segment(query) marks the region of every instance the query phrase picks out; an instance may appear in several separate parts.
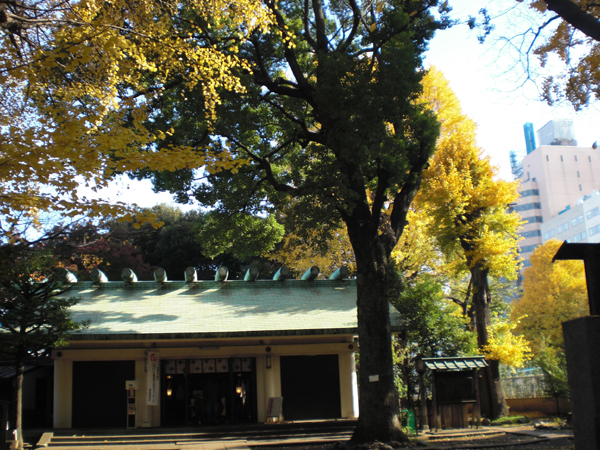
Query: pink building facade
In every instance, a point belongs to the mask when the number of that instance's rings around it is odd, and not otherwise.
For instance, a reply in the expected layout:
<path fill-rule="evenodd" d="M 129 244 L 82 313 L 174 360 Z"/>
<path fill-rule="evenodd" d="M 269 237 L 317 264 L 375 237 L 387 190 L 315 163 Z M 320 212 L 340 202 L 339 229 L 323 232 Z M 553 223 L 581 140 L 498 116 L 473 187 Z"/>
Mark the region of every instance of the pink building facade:
<path fill-rule="evenodd" d="M 519 191 L 521 195 L 519 199 L 511 208 L 523 217 L 525 224 L 520 232 L 523 239 L 520 243 L 521 255 L 524 260 L 524 267 L 529 266 L 529 258 L 534 249 L 550 238 L 573 241 L 589 242 L 584 213 L 584 221 L 573 225 L 570 217 L 565 229 L 566 220 L 562 220 L 561 216 L 580 205 L 586 197 L 590 198 L 595 191 L 600 190 L 600 151 L 587 147 L 555 144 L 551 145 L 540 145 L 522 159 L 522 176 Z M 584 240 L 582 232 L 586 231 Z M 567 228 L 573 232 L 566 232 Z M 572 230 L 573 226 L 579 228 Z"/>

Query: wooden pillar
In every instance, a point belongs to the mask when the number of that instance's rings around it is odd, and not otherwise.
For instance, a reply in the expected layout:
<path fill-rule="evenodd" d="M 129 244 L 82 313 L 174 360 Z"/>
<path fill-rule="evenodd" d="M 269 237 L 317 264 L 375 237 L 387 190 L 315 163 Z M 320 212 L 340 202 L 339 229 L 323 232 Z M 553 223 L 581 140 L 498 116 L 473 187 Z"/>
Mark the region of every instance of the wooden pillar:
<path fill-rule="evenodd" d="M 478 429 L 481 425 L 481 407 L 480 400 L 479 377 L 480 379 L 479 369 L 474 369 L 474 376 L 476 395 L 476 400 L 473 413 L 475 417 L 475 425 Z"/>
<path fill-rule="evenodd" d="M 419 379 L 420 383 L 419 387 L 420 395 L 420 400 L 421 402 L 420 409 L 421 427 L 423 432 L 429 431 L 427 404 L 427 396 L 425 387 L 424 376 L 424 372 L 419 374 Z"/>
<path fill-rule="evenodd" d="M 440 428 L 440 422 L 438 402 L 438 396 L 436 382 L 436 372 L 432 370 L 432 423 L 432 428 L 437 432 Z"/>

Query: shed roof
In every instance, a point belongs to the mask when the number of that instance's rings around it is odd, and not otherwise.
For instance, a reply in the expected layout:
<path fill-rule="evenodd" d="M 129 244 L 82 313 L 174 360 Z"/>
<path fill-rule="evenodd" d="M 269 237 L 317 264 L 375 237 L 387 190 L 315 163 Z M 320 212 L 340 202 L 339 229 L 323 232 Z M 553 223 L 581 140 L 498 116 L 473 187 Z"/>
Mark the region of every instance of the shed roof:
<path fill-rule="evenodd" d="M 73 340 L 213 338 L 262 336 L 287 336 L 317 334 L 357 334 L 356 284 L 354 280 L 336 281 L 332 280 L 304 281 L 299 280 L 265 281 L 250 282 L 238 281 L 218 282 L 206 281 L 190 283 L 180 282 L 138 282 L 129 284 L 122 282 L 111 282 L 96 284 L 89 282 L 78 282 L 65 295 L 81 298 L 80 302 L 71 308 L 73 319 L 78 321 L 91 319 L 90 327 L 73 335 Z M 400 331 L 401 323 L 399 313 L 390 306 L 393 331 Z"/>
<path fill-rule="evenodd" d="M 483 356 L 477 356 L 473 357 L 449 357 L 427 358 L 423 358 L 423 362 L 425 363 L 426 367 L 432 370 L 458 371 L 463 370 L 469 370 L 487 367 L 488 365 Z"/>

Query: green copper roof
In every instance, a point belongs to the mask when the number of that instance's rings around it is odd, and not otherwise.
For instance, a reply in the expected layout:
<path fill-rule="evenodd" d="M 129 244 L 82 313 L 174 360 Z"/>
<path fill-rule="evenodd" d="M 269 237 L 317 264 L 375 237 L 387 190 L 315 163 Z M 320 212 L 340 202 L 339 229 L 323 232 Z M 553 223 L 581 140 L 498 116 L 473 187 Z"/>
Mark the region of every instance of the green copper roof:
<path fill-rule="evenodd" d="M 483 356 L 477 356 L 473 357 L 447 357 L 427 358 L 423 358 L 423 362 L 425 363 L 426 367 L 432 370 L 455 371 L 466 370 L 470 370 L 487 367 L 488 365 Z"/>
<path fill-rule="evenodd" d="M 80 302 L 71 309 L 73 317 L 77 321 L 91 319 L 91 327 L 76 334 L 71 338 L 86 340 L 92 339 L 205 338 L 256 336 L 275 336 L 321 334 L 348 334 L 357 332 L 356 285 L 354 280 L 334 281 L 311 281 L 287 280 L 283 281 L 227 282 L 139 282 L 128 284 L 121 282 L 94 284 L 87 282 L 76 283 L 65 295 L 81 298 Z M 398 312 L 391 306 L 392 324 L 395 330 L 399 330 L 400 320 Z"/>

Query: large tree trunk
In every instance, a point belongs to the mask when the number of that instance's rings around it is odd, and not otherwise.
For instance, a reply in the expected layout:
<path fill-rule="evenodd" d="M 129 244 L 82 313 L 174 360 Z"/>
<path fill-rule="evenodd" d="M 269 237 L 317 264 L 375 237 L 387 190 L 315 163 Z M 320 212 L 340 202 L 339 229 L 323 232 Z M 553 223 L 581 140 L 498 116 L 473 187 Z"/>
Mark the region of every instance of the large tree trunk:
<path fill-rule="evenodd" d="M 377 440 L 382 442 L 401 441 L 407 442 L 407 438 L 402 431 L 398 414 L 399 410 L 399 398 L 394 382 L 389 299 L 386 252 L 381 245 L 361 244 L 362 251 L 356 251 L 357 259 L 357 301 L 360 357 L 359 374 L 359 384 L 360 388 L 359 405 L 360 412 L 358 421 L 352 440 L 354 442 L 372 442 Z"/>
<path fill-rule="evenodd" d="M 471 269 L 471 273 L 473 290 L 473 306 L 474 314 L 472 315 L 477 336 L 477 342 L 480 349 L 484 348 L 489 342 L 489 337 L 488 328 L 491 323 L 491 313 L 490 309 L 491 297 L 488 284 L 487 275 L 487 269 L 483 269 L 480 263 L 476 263 Z M 487 359 L 488 367 L 481 371 L 480 387 L 481 403 L 481 410 L 482 416 L 492 420 L 502 416 L 508 415 L 508 406 L 505 400 L 501 383 L 498 361 Z"/>

